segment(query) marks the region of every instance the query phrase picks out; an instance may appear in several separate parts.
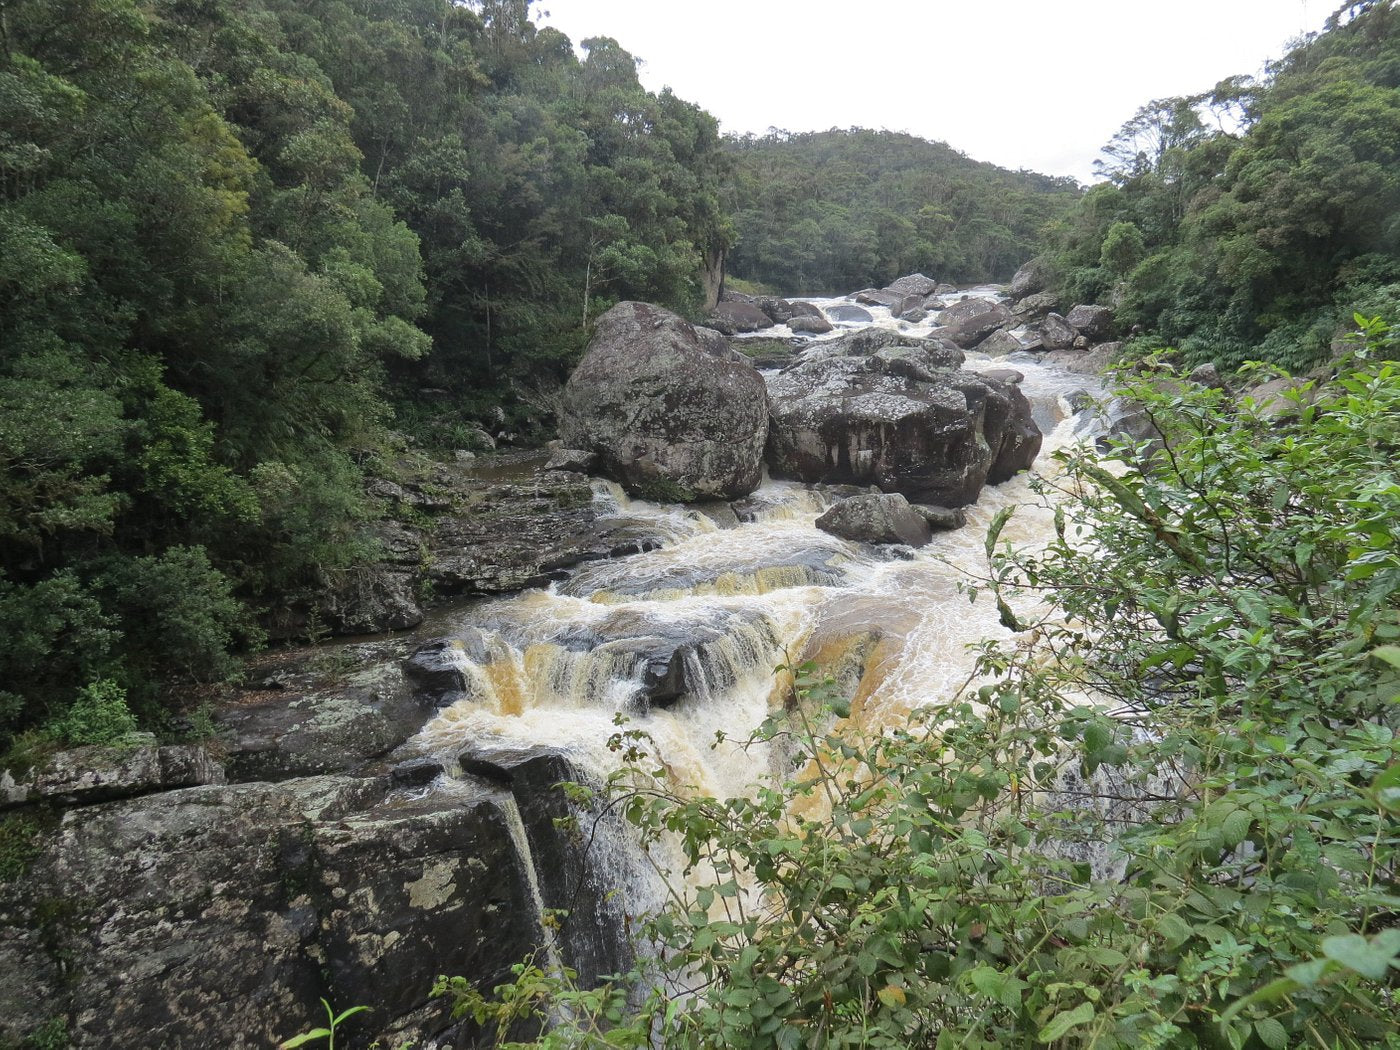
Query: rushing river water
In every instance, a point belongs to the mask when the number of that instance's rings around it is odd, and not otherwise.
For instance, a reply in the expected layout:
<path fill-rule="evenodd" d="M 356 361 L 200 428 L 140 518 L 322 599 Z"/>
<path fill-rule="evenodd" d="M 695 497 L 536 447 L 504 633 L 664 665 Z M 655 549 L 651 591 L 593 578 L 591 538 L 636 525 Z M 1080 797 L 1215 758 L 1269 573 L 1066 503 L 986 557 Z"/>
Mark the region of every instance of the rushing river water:
<path fill-rule="evenodd" d="M 1021 506 L 1003 536 L 1017 545 L 1034 544 L 1051 534 L 1050 514 L 1031 497 L 1029 473 L 984 490 L 962 530 L 940 533 L 923 549 L 881 549 L 848 542 L 816 529 L 815 519 L 838 498 L 820 487 L 769 480 L 741 506 L 742 522 L 710 511 L 631 500 L 615 484 L 596 482 L 594 497 L 613 513 L 647 521 L 662 543 L 654 550 L 582 567 L 551 588 L 475 605 L 454 626 L 481 632 L 486 641 L 484 659 L 461 658 L 473 685 L 471 697 L 445 709 L 423 731 L 414 749 L 441 757 L 449 770 L 464 750 L 480 755 L 542 747 L 563 751 L 575 766 L 601 778 L 619 761 L 607 745 L 619 711 L 650 734 L 675 789 L 728 797 L 748 790 L 779 759 L 739 745 L 783 698 L 787 683 L 774 675 L 774 666 L 812 660 L 846 673 L 853 691 L 852 720 L 865 729 L 901 723 L 914 708 L 947 700 L 966 682 L 973 666 L 971 644 L 1007 636 L 990 599 L 970 603 L 958 582 L 985 569 L 984 538 L 989 521 L 1006 505 Z M 1035 471 L 1053 472 L 1052 452 L 1075 439 L 1069 395 L 1086 390 L 1086 378 L 1042 367 L 1025 355 L 994 360 L 971 353 L 966 367 L 976 370 L 1013 367 L 1025 375 L 1022 386 L 1047 437 Z M 645 651 L 683 641 L 685 694 L 665 707 L 639 704 Z M 880 307 L 867 307 L 874 324 L 924 336 L 933 325 L 898 322 Z M 632 896 L 651 897 L 633 878 Z M 847 300 L 814 300 L 826 308 Z"/>

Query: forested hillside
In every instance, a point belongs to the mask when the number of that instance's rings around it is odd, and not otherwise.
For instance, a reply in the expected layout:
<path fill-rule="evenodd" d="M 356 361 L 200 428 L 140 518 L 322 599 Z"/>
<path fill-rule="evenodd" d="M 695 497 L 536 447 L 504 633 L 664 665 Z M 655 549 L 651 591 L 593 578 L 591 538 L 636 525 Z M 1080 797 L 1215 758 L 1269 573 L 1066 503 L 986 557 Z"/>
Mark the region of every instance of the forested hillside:
<path fill-rule="evenodd" d="M 1007 170 L 970 159 L 942 143 L 893 132 L 854 129 L 798 134 L 776 131 L 762 138 L 726 139 L 725 147 L 735 166 L 726 197 L 739 236 L 728 263 L 730 273 L 786 294 L 838 294 L 869 286 L 882 286 L 901 275 L 921 271 L 942 281 L 965 282 L 1007 279 L 1035 249 L 1048 223 L 1068 213 L 1080 194 L 1075 180 Z"/>
<path fill-rule="evenodd" d="M 609 39 L 589 40 L 581 62 L 566 37 L 528 22 L 526 0 L 498 0 L 470 6 L 438 0 L 369 5 L 327 0 L 20 0 L 0 6 L 0 662 L 0 747 L 21 729 L 44 723 L 71 740 L 89 736 L 68 709 L 124 714 L 122 698 L 154 719 L 160 682 L 221 677 L 231 669 L 229 650 L 257 636 L 256 610 L 278 597 L 318 584 L 364 553 L 354 530 L 368 514 L 361 474 L 391 452 L 390 426 L 459 446 L 511 385 L 556 380 L 582 343 L 585 319 L 621 296 L 649 299 L 686 310 L 700 303 L 705 265 L 731 238 L 718 198 L 723 161 L 714 119 L 689 103 L 640 89 L 633 59 Z"/>
<path fill-rule="evenodd" d="M 1191 363 L 1212 360 L 1231 367 L 1254 357 L 1298 369 L 1326 357 L 1339 324 L 1348 322 L 1354 311 L 1392 316 L 1400 299 L 1400 13 L 1389 0 L 1347 3 L 1328 20 L 1327 31 L 1297 47 L 1260 82 L 1237 76 L 1198 96 L 1155 100 L 1142 107 L 1107 148 L 1106 183 L 1094 187 L 1059 232 L 1052 257 L 1063 299 L 1117 303 L 1125 325 L 1140 325 L 1158 343 L 1180 347 Z"/>

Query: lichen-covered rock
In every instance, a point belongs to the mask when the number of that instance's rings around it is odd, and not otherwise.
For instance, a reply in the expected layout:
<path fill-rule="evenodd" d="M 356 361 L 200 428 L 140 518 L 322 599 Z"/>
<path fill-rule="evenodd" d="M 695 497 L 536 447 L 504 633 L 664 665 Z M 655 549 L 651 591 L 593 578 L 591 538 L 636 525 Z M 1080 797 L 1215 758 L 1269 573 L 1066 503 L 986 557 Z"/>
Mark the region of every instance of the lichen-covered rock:
<path fill-rule="evenodd" d="M 1025 297 L 1015 302 L 1013 309 L 1015 314 L 1029 318 L 1038 318 L 1058 308 L 1060 304 L 1058 296 L 1049 292 L 1040 292 Z"/>
<path fill-rule="evenodd" d="M 39 854 L 25 878 L 0 884 L 0 1043 L 16 1045 L 50 1016 L 67 1018 L 69 1044 L 77 1048 L 222 1046 L 239 1050 L 272 1046 L 316 1024 L 318 998 L 373 1007 L 340 1030 L 349 1045 L 368 1045 L 373 1037 L 433 1038 L 454 1026 L 443 1005 L 425 995 L 438 973 L 459 973 L 487 988 L 507 975 L 508 965 L 541 944 L 541 927 L 530 894 L 528 873 L 497 792 L 466 784 L 410 802 L 388 796 L 384 778 L 321 777 L 276 784 L 200 787 L 69 809 L 41 841 Z"/>
<path fill-rule="evenodd" d="M 976 351 L 994 357 L 999 357 L 1022 350 L 1022 345 L 1016 337 L 1001 329 L 997 329 L 976 344 Z"/>
<path fill-rule="evenodd" d="M 1072 347 L 1077 334 L 1061 315 L 1050 311 L 1042 321 L 1040 325 L 1040 337 L 1043 347 L 1047 351 L 1057 351 L 1068 350 Z"/>
<path fill-rule="evenodd" d="M 1083 336 L 1092 342 L 1104 340 L 1112 335 L 1113 327 L 1113 312 L 1109 307 L 1097 305 L 1076 305 L 1065 318 L 1065 322 Z"/>
<path fill-rule="evenodd" d="M 943 310 L 937 315 L 938 324 L 945 326 L 954 326 L 972 318 L 988 314 L 999 315 L 1002 322 L 1010 320 L 1011 314 L 1004 304 L 992 299 L 982 298 L 965 298 Z"/>
<path fill-rule="evenodd" d="M 891 368 L 878 358 L 842 357 L 803 362 L 769 379 L 772 408 L 768 460 L 773 475 L 811 482 L 873 484 L 885 492 L 900 492 L 915 501 L 957 507 L 974 502 L 984 483 L 1001 481 L 1030 465 L 1039 449 L 1040 434 L 1031 417 L 1029 405 L 1018 389 L 964 370 L 935 373 L 931 382 Z"/>
<path fill-rule="evenodd" d="M 178 788 L 225 783 L 224 767 L 202 747 L 194 745 L 157 745 L 153 734 L 133 734 L 129 740 L 115 745 L 89 745 L 56 752 L 16 777 L 8 770 L 0 771 L 0 810 L 20 805 L 44 802 L 65 805 L 82 805 L 144 795 Z"/>
<path fill-rule="evenodd" d="M 723 301 L 718 304 L 707 319 L 708 325 L 726 335 L 758 331 L 774 326 L 774 320 L 755 303 L 747 302 Z"/>
<path fill-rule="evenodd" d="M 789 319 L 787 323 L 790 330 L 795 333 L 819 335 L 833 331 L 834 326 L 822 316 L 796 315 Z"/>
<path fill-rule="evenodd" d="M 817 528 L 843 538 L 871 544 L 902 544 L 915 547 L 926 545 L 931 537 L 930 524 L 897 492 L 854 496 L 841 501 L 815 520 Z"/>
<path fill-rule="evenodd" d="M 1050 274 L 1048 268 L 1042 259 L 1036 258 L 1025 263 L 1015 274 L 1007 290 L 1008 297 L 1018 300 L 1042 291 L 1048 286 Z"/>
<path fill-rule="evenodd" d="M 599 319 L 592 343 L 565 387 L 561 417 L 561 437 L 567 446 L 597 452 L 599 470 L 638 495 L 674 502 L 742 496 L 758 488 L 767 423 L 763 377 L 716 332 L 695 328 L 667 310 L 641 303 L 623 302 Z"/>
<path fill-rule="evenodd" d="M 958 321 L 946 329 L 946 337 L 957 346 L 965 350 L 980 348 L 982 342 L 1008 322 L 1009 316 L 1003 307 L 964 318 Z"/>
<path fill-rule="evenodd" d="M 932 294 L 938 286 L 936 281 L 927 277 L 921 273 L 916 273 L 899 278 L 886 287 L 886 291 L 905 296 L 918 296 L 921 300 Z"/>

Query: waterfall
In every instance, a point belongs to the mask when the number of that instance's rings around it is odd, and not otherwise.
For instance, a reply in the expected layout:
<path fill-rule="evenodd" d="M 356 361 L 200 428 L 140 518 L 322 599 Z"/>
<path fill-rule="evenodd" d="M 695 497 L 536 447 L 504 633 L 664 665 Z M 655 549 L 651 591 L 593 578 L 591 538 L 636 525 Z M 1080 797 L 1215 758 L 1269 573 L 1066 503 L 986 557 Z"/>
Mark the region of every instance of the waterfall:
<path fill-rule="evenodd" d="M 459 756 L 547 756 L 544 767 L 511 785 L 521 805 L 520 830 L 546 875 L 535 889 L 540 907 L 571 907 L 581 911 L 562 947 L 564 964 L 590 971 L 618 961 L 618 945 L 577 941 L 586 924 L 614 924 L 604 940 L 664 901 L 666 889 L 654 867 L 680 872 L 679 855 L 644 855 L 621 819 L 563 804 L 548 791 L 564 766 L 577 778 L 600 785 L 621 761 L 608 742 L 623 724 L 646 732 L 652 756 L 674 792 L 730 797 L 750 791 L 760 776 L 785 773 L 786 756 L 771 745 L 744 747 L 743 742 L 786 697 L 791 680 L 774 674 L 775 666 L 813 660 L 835 676 L 852 701 L 851 722 L 866 731 L 901 724 L 913 710 L 950 699 L 972 674 L 974 643 L 1010 637 L 991 600 L 970 601 L 958 583 L 985 569 L 984 536 L 991 518 L 1008 505 L 1020 508 L 1002 536 L 1018 546 L 1033 546 L 1053 536 L 1053 512 L 1034 501 L 1029 474 L 983 490 L 962 530 L 940 533 L 920 550 L 869 548 L 818 531 L 814 522 L 836 499 L 822 488 L 766 479 L 756 494 L 727 508 L 666 506 L 630 497 L 612 482 L 595 482 L 593 499 L 660 539 L 653 549 L 583 566 L 550 587 L 473 605 L 454 626 L 485 640 L 459 657 L 471 688 L 427 725 L 412 747 L 454 769 Z M 1054 475 L 1053 452 L 1076 441 L 1076 411 L 1097 388 L 1092 380 L 1043 367 L 1027 354 L 994 360 L 969 353 L 968 369 L 1015 368 L 1047 436 L 1036 473 Z M 589 827 L 588 842 L 566 842 L 549 829 L 561 814 Z M 874 325 L 923 336 L 933 323 L 910 325 L 868 306 Z"/>

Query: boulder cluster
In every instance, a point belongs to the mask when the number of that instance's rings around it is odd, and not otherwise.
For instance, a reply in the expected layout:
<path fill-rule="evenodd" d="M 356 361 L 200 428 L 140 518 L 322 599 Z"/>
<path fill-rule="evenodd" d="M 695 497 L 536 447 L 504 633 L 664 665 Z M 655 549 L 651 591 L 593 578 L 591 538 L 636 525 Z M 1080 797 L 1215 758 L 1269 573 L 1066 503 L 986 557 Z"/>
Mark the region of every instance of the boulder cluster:
<path fill-rule="evenodd" d="M 863 485 L 949 509 L 974 503 L 984 483 L 998 483 L 1031 466 L 1042 437 L 1012 373 L 998 378 L 966 370 L 958 340 L 938 334 L 922 340 L 881 329 L 858 330 L 818 344 L 809 355 L 766 379 L 714 329 L 695 326 L 656 306 L 624 301 L 602 317 L 588 351 L 565 388 L 560 434 L 564 446 L 593 456 L 594 469 L 641 496 L 672 501 L 739 498 L 757 489 L 765 464 L 772 476 L 814 482 Z M 800 318 L 784 299 L 720 304 L 731 319 L 750 312 Z M 877 294 L 929 297 L 938 286 L 916 274 Z M 987 311 L 964 309 L 954 315 L 959 332 L 977 331 Z"/>

